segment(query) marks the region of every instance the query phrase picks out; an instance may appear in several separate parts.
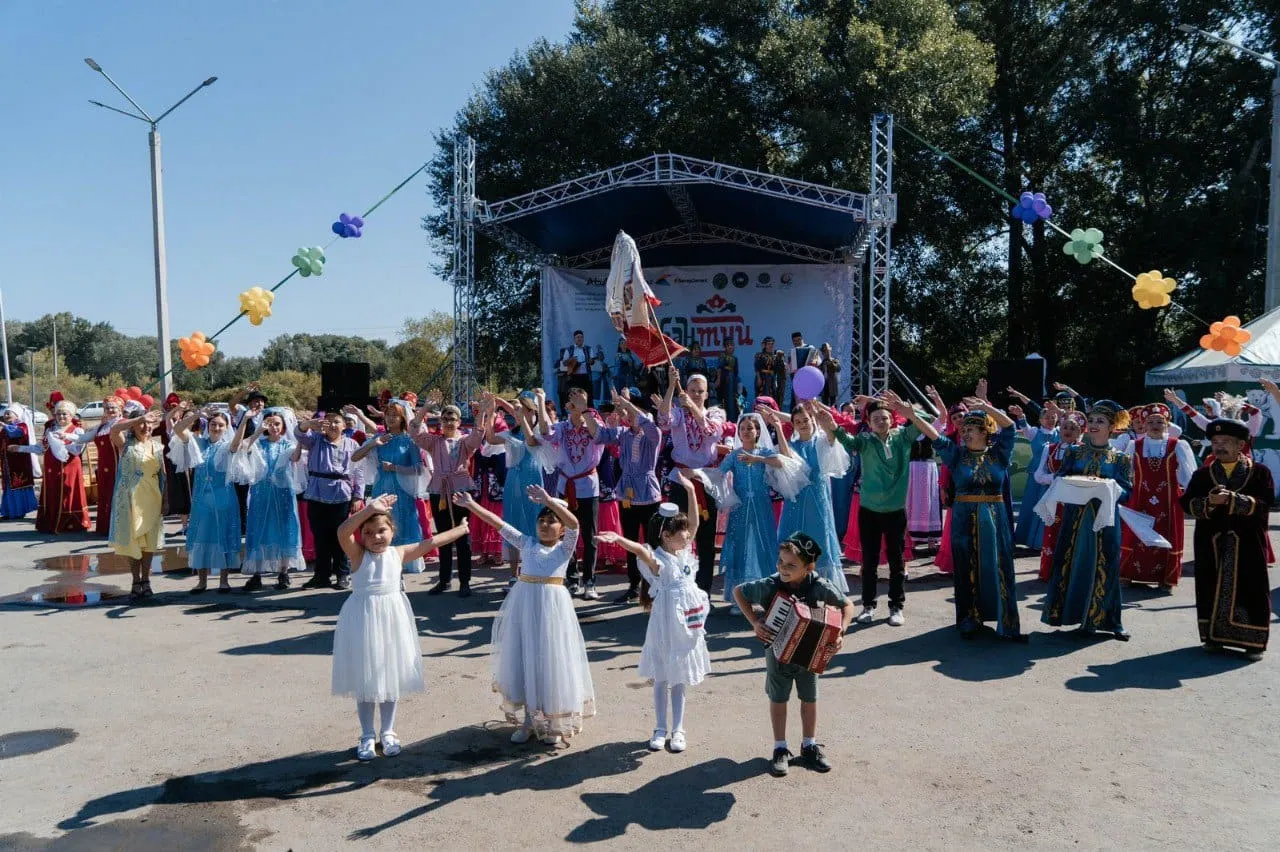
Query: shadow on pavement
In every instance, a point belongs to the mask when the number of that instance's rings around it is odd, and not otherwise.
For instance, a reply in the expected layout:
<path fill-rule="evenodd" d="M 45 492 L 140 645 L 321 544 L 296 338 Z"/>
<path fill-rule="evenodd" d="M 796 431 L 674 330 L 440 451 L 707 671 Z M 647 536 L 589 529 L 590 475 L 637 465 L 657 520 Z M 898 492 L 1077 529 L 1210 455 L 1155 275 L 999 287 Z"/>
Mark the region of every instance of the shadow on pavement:
<path fill-rule="evenodd" d="M 1207 654 L 1199 644 L 1141 657 L 1125 659 L 1115 663 L 1091 665 L 1087 667 L 1089 674 L 1075 677 L 1065 681 L 1066 688 L 1081 692 L 1105 692 L 1128 689 L 1170 690 L 1181 687 L 1185 682 L 1226 673 L 1250 664 L 1241 653 L 1227 652 L 1219 654 Z"/>

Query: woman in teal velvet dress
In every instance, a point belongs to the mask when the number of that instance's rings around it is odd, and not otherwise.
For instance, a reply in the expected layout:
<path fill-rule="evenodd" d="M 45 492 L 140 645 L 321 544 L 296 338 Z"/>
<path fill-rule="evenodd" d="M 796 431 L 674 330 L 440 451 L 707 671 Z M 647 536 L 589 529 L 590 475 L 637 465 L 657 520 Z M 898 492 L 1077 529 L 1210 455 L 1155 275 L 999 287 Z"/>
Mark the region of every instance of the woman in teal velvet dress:
<path fill-rule="evenodd" d="M 1114 480 L 1120 485 L 1113 523 L 1095 533 L 1094 526 L 1100 503 L 1094 499 L 1083 505 L 1063 505 L 1061 525 L 1055 545 L 1042 621 L 1052 626 L 1079 625 L 1076 632 L 1086 634 L 1109 630 L 1118 640 L 1127 641 L 1131 635 L 1122 627 L 1121 577 L 1119 573 L 1121 542 L 1119 508 L 1126 500 L 1132 487 L 1132 471 L 1130 455 L 1112 449 L 1109 442 L 1112 432 L 1128 427 L 1129 417 L 1125 409 L 1112 400 L 1099 400 L 1088 410 L 1085 440 L 1081 444 L 1067 448 L 1056 476 L 1086 475 Z"/>
<path fill-rule="evenodd" d="M 955 491 L 950 528 L 956 622 L 963 638 L 973 638 L 986 621 L 993 621 L 996 635 L 1015 641 L 1027 641 L 1021 632 L 1015 590 L 1012 532 L 1002 495 L 1008 476 L 1016 434 L 1013 422 L 1005 413 L 981 401 L 970 399 L 957 440 L 941 436 L 933 443 L 941 461 L 950 472 Z"/>

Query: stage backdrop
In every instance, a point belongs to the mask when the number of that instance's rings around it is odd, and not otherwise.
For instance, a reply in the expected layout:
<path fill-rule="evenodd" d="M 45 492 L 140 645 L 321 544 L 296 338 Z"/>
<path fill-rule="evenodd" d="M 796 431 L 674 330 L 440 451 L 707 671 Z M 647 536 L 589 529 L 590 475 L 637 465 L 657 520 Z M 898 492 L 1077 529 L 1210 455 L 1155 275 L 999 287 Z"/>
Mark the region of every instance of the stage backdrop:
<path fill-rule="evenodd" d="M 645 268 L 645 276 L 662 305 L 656 310 L 664 332 L 682 345 L 701 344 L 703 354 L 714 371 L 726 339 L 733 339 L 740 366 L 740 380 L 751 398 L 754 394 L 753 360 L 765 336 L 773 336 L 782 352 L 790 349 L 792 331 L 803 331 L 806 343 L 815 347 L 827 341 L 841 365 L 839 401 L 849 399 L 850 377 L 848 372 L 855 293 L 851 269 L 843 265 L 798 264 Z M 619 338 L 603 308 L 607 270 L 584 270 L 543 267 L 541 295 L 543 382 L 552 397 L 556 386 L 555 365 L 561 349 L 572 344 L 573 331 L 582 329 L 589 348 L 602 347 L 612 371 Z"/>

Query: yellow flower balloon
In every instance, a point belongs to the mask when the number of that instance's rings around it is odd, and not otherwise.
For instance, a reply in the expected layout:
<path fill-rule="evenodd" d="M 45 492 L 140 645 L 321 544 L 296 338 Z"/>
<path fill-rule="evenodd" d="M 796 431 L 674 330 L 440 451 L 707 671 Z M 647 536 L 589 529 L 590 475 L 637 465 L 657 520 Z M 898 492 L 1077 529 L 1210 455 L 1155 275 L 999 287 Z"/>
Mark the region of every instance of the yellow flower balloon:
<path fill-rule="evenodd" d="M 1139 274 L 1132 289 L 1132 296 L 1141 309 L 1150 309 L 1166 307 L 1171 303 L 1170 294 L 1176 289 L 1177 283 L 1173 278 L 1164 278 L 1159 270 L 1155 270 Z"/>
<path fill-rule="evenodd" d="M 205 336 L 202 332 L 196 331 L 189 337 L 180 338 L 179 344 L 182 361 L 188 370 L 195 370 L 208 365 L 216 349 L 215 345 L 211 342 L 206 340 Z"/>
<path fill-rule="evenodd" d="M 260 325 L 265 318 L 271 315 L 271 306 L 275 298 L 275 294 L 260 287 L 256 286 L 240 294 L 240 312 L 247 314 L 250 322 L 255 326 Z"/>

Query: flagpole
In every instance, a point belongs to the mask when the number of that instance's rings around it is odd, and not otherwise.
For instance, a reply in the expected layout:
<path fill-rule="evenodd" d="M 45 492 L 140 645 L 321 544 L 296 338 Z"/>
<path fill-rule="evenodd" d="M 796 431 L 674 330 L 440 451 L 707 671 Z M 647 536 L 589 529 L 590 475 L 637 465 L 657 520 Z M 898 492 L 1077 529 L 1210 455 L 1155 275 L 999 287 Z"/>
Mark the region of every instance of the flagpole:
<path fill-rule="evenodd" d="M 0 347 L 3 351 L 3 365 L 6 393 L 6 403 L 12 405 L 13 399 L 9 355 L 7 343 L 7 330 L 5 327 L 5 320 L 2 291 L 0 291 Z"/>

